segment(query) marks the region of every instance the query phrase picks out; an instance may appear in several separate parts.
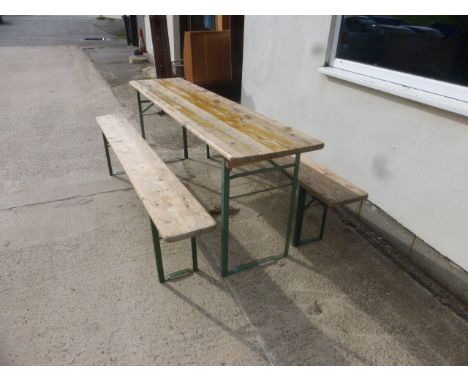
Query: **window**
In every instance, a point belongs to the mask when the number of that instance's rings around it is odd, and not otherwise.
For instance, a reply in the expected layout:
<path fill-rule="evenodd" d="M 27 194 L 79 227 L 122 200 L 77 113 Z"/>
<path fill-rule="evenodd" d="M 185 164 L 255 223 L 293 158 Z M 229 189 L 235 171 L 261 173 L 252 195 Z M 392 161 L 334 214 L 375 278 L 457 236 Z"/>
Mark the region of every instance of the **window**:
<path fill-rule="evenodd" d="M 338 17 L 330 60 L 330 66 L 418 89 L 468 102 L 468 16 L 363 16 L 344 16 Z"/>

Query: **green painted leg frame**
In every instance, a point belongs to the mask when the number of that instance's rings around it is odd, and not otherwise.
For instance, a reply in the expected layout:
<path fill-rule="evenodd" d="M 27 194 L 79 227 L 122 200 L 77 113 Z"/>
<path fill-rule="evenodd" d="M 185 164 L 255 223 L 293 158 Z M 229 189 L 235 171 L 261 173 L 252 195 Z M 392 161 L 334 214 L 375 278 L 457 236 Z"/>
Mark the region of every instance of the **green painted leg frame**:
<path fill-rule="evenodd" d="M 102 134 L 104 145 L 106 156 L 108 168 L 110 176 L 120 175 L 124 175 L 125 173 L 122 171 L 114 172 L 112 167 L 109 149 L 109 143 L 107 139 L 104 134 Z"/>
<path fill-rule="evenodd" d="M 148 110 L 154 106 L 155 106 L 150 100 L 142 99 L 140 94 L 137 90 L 137 101 L 139 113 L 139 118 L 140 124 L 141 134 L 144 139 L 146 139 L 145 133 L 144 118 L 145 115 L 151 115 L 151 113 L 147 113 Z M 161 115 L 164 112 L 161 110 L 155 112 L 155 114 Z M 148 104 L 148 105 L 144 110 L 143 108 L 143 104 Z"/>
<path fill-rule="evenodd" d="M 298 185 L 298 177 L 300 162 L 300 154 L 295 154 L 295 162 L 284 165 L 278 165 L 272 162 L 273 166 L 271 167 L 248 171 L 243 171 L 239 173 L 231 175 L 231 171 L 226 160 L 224 160 L 222 174 L 221 223 L 222 230 L 221 243 L 221 275 L 225 277 L 256 266 L 278 260 L 288 256 L 289 248 L 292 232 L 294 213 L 294 209 L 296 202 L 296 196 Z M 252 261 L 229 269 L 229 211 L 230 189 L 230 181 L 237 178 L 275 171 L 280 171 L 286 174 L 285 169 L 290 167 L 294 168 L 291 185 L 291 192 L 286 233 L 284 250 L 283 254 L 268 257 Z"/>
<path fill-rule="evenodd" d="M 160 283 L 164 283 L 166 281 L 176 279 L 195 272 L 198 271 L 197 257 L 197 253 L 196 238 L 194 237 L 191 238 L 191 242 L 192 258 L 193 269 L 183 269 L 169 274 L 167 278 L 165 277 L 162 259 L 161 247 L 160 242 L 159 233 L 156 227 L 151 219 L 150 219 L 154 248 L 155 253 L 156 265 L 158 276 Z"/>
<path fill-rule="evenodd" d="M 306 244 L 322 240 L 323 238 L 327 216 L 328 206 L 321 201 L 317 198 L 313 197 L 310 202 L 306 204 L 307 191 L 300 185 L 297 207 L 295 229 L 293 241 L 293 245 L 296 247 Z M 302 230 L 304 219 L 304 213 L 306 209 L 311 206 L 321 206 L 323 209 L 319 235 L 317 237 L 313 237 L 304 239 L 302 237 Z"/>

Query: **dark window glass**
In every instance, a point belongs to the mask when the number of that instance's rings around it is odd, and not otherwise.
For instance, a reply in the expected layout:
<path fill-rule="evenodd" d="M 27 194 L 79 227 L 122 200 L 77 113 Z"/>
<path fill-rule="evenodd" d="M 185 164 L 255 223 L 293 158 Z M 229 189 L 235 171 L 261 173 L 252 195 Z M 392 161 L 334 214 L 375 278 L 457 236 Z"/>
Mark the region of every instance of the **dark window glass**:
<path fill-rule="evenodd" d="M 340 31 L 336 57 L 398 71 L 461 85 L 468 86 L 468 16 L 343 16 Z"/>

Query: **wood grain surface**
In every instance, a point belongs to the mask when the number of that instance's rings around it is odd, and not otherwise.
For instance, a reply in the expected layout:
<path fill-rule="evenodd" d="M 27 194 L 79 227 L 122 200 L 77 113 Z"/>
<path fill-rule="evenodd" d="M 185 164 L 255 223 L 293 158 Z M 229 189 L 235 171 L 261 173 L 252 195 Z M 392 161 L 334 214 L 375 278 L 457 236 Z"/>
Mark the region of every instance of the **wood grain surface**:
<path fill-rule="evenodd" d="M 216 222 L 204 208 L 158 156 L 124 116 L 115 114 L 96 117 L 97 121 L 147 211 L 165 241 L 171 242 L 194 236 L 200 233 L 210 230 L 215 227 Z"/>

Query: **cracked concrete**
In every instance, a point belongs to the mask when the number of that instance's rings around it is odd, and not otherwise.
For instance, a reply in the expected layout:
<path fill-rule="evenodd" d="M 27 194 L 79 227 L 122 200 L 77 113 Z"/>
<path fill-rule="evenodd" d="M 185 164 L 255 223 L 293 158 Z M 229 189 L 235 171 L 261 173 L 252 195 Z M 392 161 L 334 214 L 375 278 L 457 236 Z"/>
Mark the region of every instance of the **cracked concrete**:
<path fill-rule="evenodd" d="M 8 74 L 0 77 L 0 118 L 2 129 L 0 144 L 0 263 L 0 364 L 92 365 L 191 364 L 214 365 L 326 364 L 341 365 L 466 365 L 468 360 L 468 323 L 443 304 L 331 211 L 324 241 L 292 250 L 289 258 L 223 279 L 219 277 L 220 228 L 199 238 L 199 273 L 165 285 L 158 284 L 147 214 L 124 176 L 108 177 L 101 136 L 94 119 L 97 115 L 119 111 L 127 114 L 137 129 L 135 97 L 125 80 L 142 76 L 128 65 L 124 41 L 109 42 L 110 57 L 105 55 L 106 47 L 86 51 L 111 85 L 112 89 L 79 46 L 41 46 L 39 38 L 35 47 L 0 47 L 0 72 Z M 233 199 L 232 206 L 240 210 L 230 221 L 231 264 L 280 252 L 284 241 L 288 188 L 283 188 Z M 190 160 L 181 161 L 181 129 L 166 116 L 149 116 L 146 121 L 148 141 L 164 160 L 176 160 L 169 165 L 208 210 L 220 205 L 220 159 L 206 160 L 201 142 L 189 136 Z M 190 243 L 184 242 L 163 245 L 163 258 L 167 273 L 190 264 Z M 232 195 L 274 187 L 285 182 L 279 174 L 233 180 Z M 307 231 L 316 227 L 317 214 L 313 211 L 304 224 Z M 97 21 L 84 19 L 75 26 L 76 33 Z M 8 45 L 25 41 L 20 35 Z M 53 32 L 53 20 L 43 27 Z M 53 45 L 49 37 L 42 45 Z"/>

